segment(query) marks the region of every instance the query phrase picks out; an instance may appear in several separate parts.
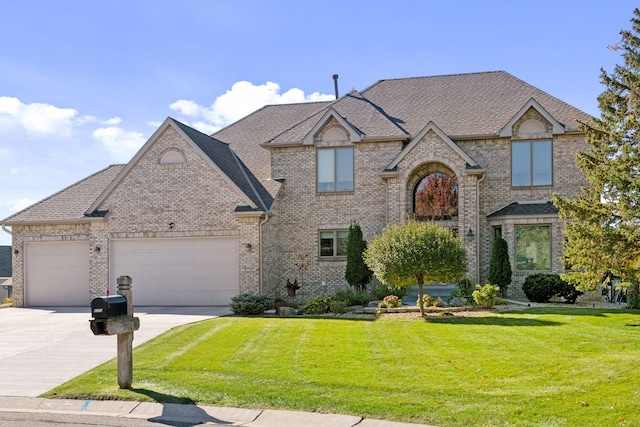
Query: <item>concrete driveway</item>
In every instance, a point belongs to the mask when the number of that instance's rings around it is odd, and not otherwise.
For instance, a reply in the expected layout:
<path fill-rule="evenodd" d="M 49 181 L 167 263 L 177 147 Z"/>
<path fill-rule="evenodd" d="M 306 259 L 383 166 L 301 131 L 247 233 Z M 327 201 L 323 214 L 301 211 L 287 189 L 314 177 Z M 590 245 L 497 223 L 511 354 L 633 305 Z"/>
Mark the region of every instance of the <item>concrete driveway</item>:
<path fill-rule="evenodd" d="M 0 309 L 0 396 L 18 396 L 35 397 L 116 356 L 117 352 L 116 336 L 94 336 L 89 328 L 90 312 L 89 307 L 57 308 L 8 308 Z M 140 329 L 134 333 L 134 347 L 176 326 L 199 321 L 231 313 L 228 307 L 135 307 L 135 316 L 140 317 Z M 135 369 L 132 377 L 135 385 Z"/>

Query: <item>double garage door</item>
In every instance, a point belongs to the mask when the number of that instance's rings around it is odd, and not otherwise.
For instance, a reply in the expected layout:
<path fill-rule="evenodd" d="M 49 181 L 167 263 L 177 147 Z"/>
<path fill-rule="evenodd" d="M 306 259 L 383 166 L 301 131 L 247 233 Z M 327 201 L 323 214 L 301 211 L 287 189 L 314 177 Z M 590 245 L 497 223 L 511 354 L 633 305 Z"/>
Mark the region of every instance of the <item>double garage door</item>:
<path fill-rule="evenodd" d="M 109 252 L 109 289 L 112 294 L 117 291 L 116 278 L 125 275 L 132 277 L 133 302 L 135 306 L 205 306 L 228 305 L 232 296 L 239 294 L 239 262 L 237 237 L 170 239 L 133 239 L 111 240 Z M 89 301 L 89 242 L 27 243 L 25 250 L 25 304 L 29 306 L 87 306 Z M 105 282 L 104 293 L 108 289 Z"/>

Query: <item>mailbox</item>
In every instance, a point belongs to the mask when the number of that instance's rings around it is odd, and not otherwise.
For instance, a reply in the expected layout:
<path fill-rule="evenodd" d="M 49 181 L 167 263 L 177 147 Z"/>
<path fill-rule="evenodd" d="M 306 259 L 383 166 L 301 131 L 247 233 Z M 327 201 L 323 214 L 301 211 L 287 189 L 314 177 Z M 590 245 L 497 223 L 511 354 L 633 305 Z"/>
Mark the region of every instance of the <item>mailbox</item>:
<path fill-rule="evenodd" d="M 127 301 L 125 297 L 121 295 L 114 295 L 112 296 L 103 296 L 94 298 L 91 302 L 91 311 L 93 319 L 105 319 L 124 316 L 128 316 L 127 309 Z"/>

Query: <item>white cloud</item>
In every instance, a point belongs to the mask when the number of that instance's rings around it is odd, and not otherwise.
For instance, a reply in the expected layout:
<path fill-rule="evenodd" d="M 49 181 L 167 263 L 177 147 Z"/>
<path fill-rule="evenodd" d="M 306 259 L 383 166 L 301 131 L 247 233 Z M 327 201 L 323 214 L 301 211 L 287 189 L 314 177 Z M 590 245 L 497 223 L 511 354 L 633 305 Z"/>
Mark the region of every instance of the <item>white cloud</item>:
<path fill-rule="evenodd" d="M 293 88 L 281 94 L 279 84 L 272 82 L 268 82 L 262 85 L 255 85 L 247 81 L 238 81 L 226 93 L 218 97 L 210 107 L 204 107 L 191 100 L 181 99 L 168 106 L 173 110 L 191 119 L 198 120 L 192 125 L 205 133 L 211 133 L 239 119 L 268 104 L 278 104 L 333 100 L 335 95 L 315 93 L 306 96 L 301 89 Z"/>
<path fill-rule="evenodd" d="M 23 198 L 19 199 L 11 200 L 9 201 L 9 205 L 10 209 L 14 212 L 17 212 L 22 210 L 32 205 L 38 201 L 38 200 L 27 198 Z"/>
<path fill-rule="evenodd" d="M 24 104 L 18 98 L 6 97 L 0 97 L 0 123 L 6 126 L 17 126 L 21 127 L 29 133 L 36 135 L 53 135 L 65 137 L 71 136 L 73 124 L 73 120 L 77 113 L 76 109 L 66 108 L 59 108 L 52 105 L 40 103 Z"/>
<path fill-rule="evenodd" d="M 93 133 L 93 137 L 99 141 L 103 147 L 116 161 L 125 162 L 129 160 L 145 142 L 146 140 L 142 133 L 126 131 L 118 127 L 111 126 L 96 129 Z"/>

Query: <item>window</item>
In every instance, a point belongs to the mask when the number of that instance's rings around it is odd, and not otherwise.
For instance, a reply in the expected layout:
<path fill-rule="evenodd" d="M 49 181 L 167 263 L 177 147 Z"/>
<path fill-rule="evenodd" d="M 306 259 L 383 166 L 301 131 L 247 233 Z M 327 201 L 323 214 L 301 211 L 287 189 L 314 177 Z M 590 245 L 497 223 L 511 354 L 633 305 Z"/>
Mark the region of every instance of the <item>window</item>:
<path fill-rule="evenodd" d="M 181 164 L 185 162 L 185 159 L 183 155 L 179 150 L 171 149 L 163 154 L 160 160 L 160 164 L 166 165 L 173 164 Z"/>
<path fill-rule="evenodd" d="M 320 231 L 320 257 L 346 257 L 346 251 L 348 236 L 348 230 L 333 230 L 331 231 Z"/>
<path fill-rule="evenodd" d="M 515 246 L 516 256 L 516 270 L 541 271 L 546 271 L 551 270 L 551 233 L 550 226 L 546 225 L 536 226 L 525 226 L 515 226 L 516 242 Z"/>
<path fill-rule="evenodd" d="M 458 217 L 458 203 L 457 184 L 455 179 L 443 173 L 436 172 L 430 174 L 419 180 L 414 190 L 414 212 L 416 220 L 456 220 Z"/>
<path fill-rule="evenodd" d="M 512 186 L 533 186 L 552 185 L 552 144 L 550 140 L 543 140 L 539 141 L 534 141 L 512 142 Z"/>
<path fill-rule="evenodd" d="M 354 191 L 354 167 L 353 148 L 348 147 L 344 148 L 317 149 L 317 192 L 329 192 Z"/>

